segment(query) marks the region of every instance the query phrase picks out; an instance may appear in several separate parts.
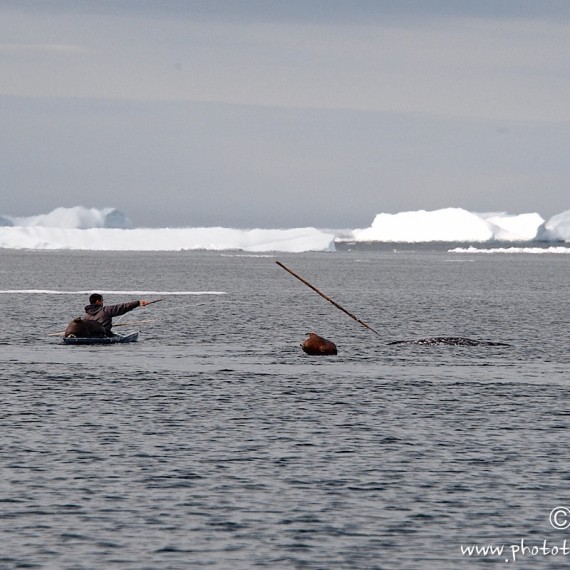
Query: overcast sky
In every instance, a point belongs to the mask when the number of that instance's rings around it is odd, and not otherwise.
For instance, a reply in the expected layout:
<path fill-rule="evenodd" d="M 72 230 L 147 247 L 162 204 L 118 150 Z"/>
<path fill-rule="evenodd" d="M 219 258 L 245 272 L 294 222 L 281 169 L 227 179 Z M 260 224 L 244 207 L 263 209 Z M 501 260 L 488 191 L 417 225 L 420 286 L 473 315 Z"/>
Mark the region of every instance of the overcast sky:
<path fill-rule="evenodd" d="M 0 0 L 0 214 L 19 216 L 46 213 L 59 206 L 118 207 L 138 226 L 180 226 L 360 228 L 369 226 L 376 213 L 454 207 L 476 211 L 537 212 L 546 218 L 570 208 L 570 1 L 541 0 Z"/>

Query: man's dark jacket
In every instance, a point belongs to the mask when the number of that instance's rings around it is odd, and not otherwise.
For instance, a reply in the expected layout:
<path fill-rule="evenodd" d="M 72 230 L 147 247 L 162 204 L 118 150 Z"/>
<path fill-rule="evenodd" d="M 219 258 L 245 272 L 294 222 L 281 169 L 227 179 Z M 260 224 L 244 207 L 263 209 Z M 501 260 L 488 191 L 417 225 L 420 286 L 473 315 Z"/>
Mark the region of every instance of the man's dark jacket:
<path fill-rule="evenodd" d="M 85 306 L 85 313 L 82 318 L 85 320 L 94 320 L 102 324 L 110 335 L 112 326 L 112 318 L 118 316 L 122 315 L 136 308 L 141 304 L 139 300 L 126 303 L 111 305 L 107 305 L 93 304 Z"/>

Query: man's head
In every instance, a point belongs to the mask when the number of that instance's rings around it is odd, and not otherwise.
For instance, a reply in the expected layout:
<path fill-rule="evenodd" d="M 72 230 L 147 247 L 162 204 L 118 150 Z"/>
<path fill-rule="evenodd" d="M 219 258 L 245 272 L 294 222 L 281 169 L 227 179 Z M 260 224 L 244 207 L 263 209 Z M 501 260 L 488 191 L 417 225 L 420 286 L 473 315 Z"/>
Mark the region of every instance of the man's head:
<path fill-rule="evenodd" d="M 92 304 L 102 304 L 103 302 L 103 297 L 102 295 L 97 293 L 94 293 L 90 295 L 89 299 L 89 303 Z"/>

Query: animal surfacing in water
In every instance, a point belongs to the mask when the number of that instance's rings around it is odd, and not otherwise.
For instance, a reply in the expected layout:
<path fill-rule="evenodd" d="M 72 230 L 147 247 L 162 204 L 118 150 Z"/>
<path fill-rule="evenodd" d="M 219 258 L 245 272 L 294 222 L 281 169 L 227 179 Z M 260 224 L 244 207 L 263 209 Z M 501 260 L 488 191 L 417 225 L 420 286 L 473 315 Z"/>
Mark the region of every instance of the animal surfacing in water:
<path fill-rule="evenodd" d="M 312 332 L 307 333 L 308 338 L 301 344 L 302 349 L 306 354 L 313 355 L 337 355 L 337 348 L 334 343 Z"/>
<path fill-rule="evenodd" d="M 440 345 L 463 346 L 511 346 L 501 342 L 485 341 L 467 338 L 465 337 L 430 337 L 428 338 L 409 340 L 401 340 L 388 343 L 390 345 L 398 345 L 402 344 L 411 345 Z"/>

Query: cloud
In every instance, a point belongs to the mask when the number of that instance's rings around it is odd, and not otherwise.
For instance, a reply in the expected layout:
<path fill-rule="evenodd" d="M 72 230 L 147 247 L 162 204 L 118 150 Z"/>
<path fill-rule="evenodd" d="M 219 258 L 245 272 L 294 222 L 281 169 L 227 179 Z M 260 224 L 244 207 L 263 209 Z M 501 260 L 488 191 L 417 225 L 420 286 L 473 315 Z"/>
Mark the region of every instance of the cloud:
<path fill-rule="evenodd" d="M 223 20 L 219 2 L 214 2 L 210 21 L 189 19 L 192 6 L 202 15 L 206 3 L 170 3 L 152 19 L 157 3 L 145 4 L 137 12 L 131 2 L 118 2 L 119 16 L 113 16 L 109 2 L 94 15 L 80 14 L 90 3 L 58 3 L 69 7 L 65 18 L 46 11 L 16 16 L 12 26 L 7 19 L 1 52 L 22 56 L 13 61 L 6 57 L 0 64 L 2 79 L 0 94 L 15 96 L 74 97 L 125 100 L 204 102 L 282 108 L 347 109 L 367 111 L 427 114 L 499 120 L 556 121 L 568 119 L 566 100 L 570 99 L 570 81 L 563 79 L 570 64 L 570 52 L 559 48 L 567 43 L 570 27 L 562 21 L 521 21 L 505 17 L 497 20 L 453 15 L 421 21 L 403 19 L 402 14 L 422 14 L 421 2 L 395 18 L 381 19 L 373 7 L 378 3 L 356 3 L 353 16 L 345 21 L 322 13 L 322 3 L 300 12 L 296 21 L 286 15 L 279 19 L 276 4 L 269 2 L 265 20 L 241 18 L 257 3 L 241 2 Z M 59 55 L 89 55 L 89 59 L 62 62 Z M 331 2 L 333 13 L 347 9 L 344 3 Z M 166 17 L 171 7 L 185 16 L 178 19 Z M 355 14 L 372 14 L 370 21 L 360 22 Z M 53 63 L 45 59 L 54 55 Z"/>
<path fill-rule="evenodd" d="M 567 0 L 479 0 L 475 2 L 460 2 L 453 0 L 342 0 L 242 0 L 99 0 L 42 0 L 2 0 L 3 8 L 20 12 L 49 14 L 106 15 L 117 17 L 141 17 L 151 19 L 178 19 L 183 18 L 196 22 L 222 22 L 247 23 L 269 22 L 337 25 L 368 24 L 375 25 L 388 22 L 427 22 L 449 18 L 500 20 L 570 21 L 570 9 Z"/>
<path fill-rule="evenodd" d="M 161 203 L 162 219 L 185 223 L 271 225 L 359 226 L 374 211 L 398 211 L 460 206 L 471 211 L 524 210 L 547 214 L 567 209 L 570 70 L 568 2 L 521 0 L 463 2 L 439 0 L 278 0 L 3 0 L 0 4 L 0 104 L 3 182 L 14 210 L 35 204 L 45 210 L 80 203 L 76 196 L 93 195 L 147 223 L 158 215 L 153 205 L 157 189 L 166 199 Z"/>
<path fill-rule="evenodd" d="M 71 54 L 69 55 L 91 54 L 96 53 L 96 50 L 79 45 L 65 44 L 41 44 L 5 43 L 0 45 L 0 53 L 9 54 L 24 54 L 28 53 L 47 54 Z"/>

